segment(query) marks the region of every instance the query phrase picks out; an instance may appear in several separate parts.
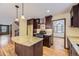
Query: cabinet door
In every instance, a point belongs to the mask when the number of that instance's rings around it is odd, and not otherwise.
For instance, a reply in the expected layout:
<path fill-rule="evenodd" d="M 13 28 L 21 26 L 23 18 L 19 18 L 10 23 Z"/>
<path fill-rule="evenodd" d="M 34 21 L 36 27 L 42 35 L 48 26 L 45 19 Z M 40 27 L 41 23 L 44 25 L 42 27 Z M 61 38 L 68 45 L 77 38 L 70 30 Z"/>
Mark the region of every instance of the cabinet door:
<path fill-rule="evenodd" d="M 45 18 L 46 20 L 45 21 L 46 29 L 51 29 L 52 27 L 52 16 L 50 15 L 51 16 L 46 16 Z"/>
<path fill-rule="evenodd" d="M 73 7 L 73 26 L 76 27 L 78 26 L 78 6 L 76 5 L 74 6 Z"/>
<path fill-rule="evenodd" d="M 78 28 L 79 26 L 79 4 L 78 6 Z"/>
<path fill-rule="evenodd" d="M 50 36 L 51 38 L 51 36 L 44 35 L 43 38 L 43 45 L 49 47 L 50 47 L 52 43 L 51 40 Z"/>
<path fill-rule="evenodd" d="M 70 57 L 70 43 L 68 37 L 67 39 L 67 43 L 69 55 Z"/>
<path fill-rule="evenodd" d="M 72 54 L 70 55 L 74 56 L 78 56 L 77 52 L 76 51 L 73 46 L 71 46 L 71 50 Z"/>
<path fill-rule="evenodd" d="M 33 50 L 34 56 L 42 56 L 43 54 L 43 41 L 41 41 L 36 44 L 34 46 Z"/>
<path fill-rule="evenodd" d="M 72 44 L 69 40 L 68 38 L 67 40 L 68 46 L 69 56 L 78 56 L 78 55 Z"/>
<path fill-rule="evenodd" d="M 37 29 L 40 29 L 40 19 L 36 19 L 37 24 L 35 25 L 37 25 Z"/>
<path fill-rule="evenodd" d="M 78 5 L 74 5 L 76 6 L 73 6 L 72 10 L 73 8 L 73 15 L 77 14 L 78 12 Z"/>
<path fill-rule="evenodd" d="M 33 21 L 33 25 L 34 29 L 40 29 L 40 19 L 34 19 Z"/>
<path fill-rule="evenodd" d="M 78 14 L 75 14 L 73 18 L 73 27 L 78 27 L 78 16 L 77 18 Z"/>
<path fill-rule="evenodd" d="M 37 23 L 35 19 L 33 19 L 33 29 L 37 29 Z"/>
<path fill-rule="evenodd" d="M 71 12 L 71 26 L 75 27 L 79 27 L 79 4 L 76 4 L 78 5 L 73 6 Z M 73 16 L 72 17 L 72 15 L 73 15 Z"/>

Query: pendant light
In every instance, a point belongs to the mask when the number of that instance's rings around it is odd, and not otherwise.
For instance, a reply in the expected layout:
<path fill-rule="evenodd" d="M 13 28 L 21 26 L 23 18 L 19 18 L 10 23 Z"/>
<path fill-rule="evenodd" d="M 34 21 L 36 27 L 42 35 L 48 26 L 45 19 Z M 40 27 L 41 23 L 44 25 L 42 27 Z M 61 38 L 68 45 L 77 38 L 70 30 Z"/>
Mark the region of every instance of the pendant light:
<path fill-rule="evenodd" d="M 18 10 L 19 6 L 17 5 L 15 5 L 16 11 L 16 17 L 15 21 L 19 21 L 18 16 Z"/>
<path fill-rule="evenodd" d="M 22 2 L 22 13 L 21 18 L 24 19 L 25 19 L 24 14 L 24 4 Z"/>

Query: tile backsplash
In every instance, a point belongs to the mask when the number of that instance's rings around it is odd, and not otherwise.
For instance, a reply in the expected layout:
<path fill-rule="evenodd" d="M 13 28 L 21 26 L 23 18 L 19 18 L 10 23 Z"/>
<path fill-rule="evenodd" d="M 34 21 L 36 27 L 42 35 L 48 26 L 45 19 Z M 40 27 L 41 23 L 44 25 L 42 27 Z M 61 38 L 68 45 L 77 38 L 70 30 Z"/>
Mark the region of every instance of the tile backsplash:
<path fill-rule="evenodd" d="M 79 28 L 78 28 L 71 27 L 67 29 L 67 36 L 79 36 Z"/>
<path fill-rule="evenodd" d="M 46 33 L 48 34 L 52 34 L 52 29 L 45 29 Z M 37 33 L 39 33 L 41 29 L 37 29 Z"/>

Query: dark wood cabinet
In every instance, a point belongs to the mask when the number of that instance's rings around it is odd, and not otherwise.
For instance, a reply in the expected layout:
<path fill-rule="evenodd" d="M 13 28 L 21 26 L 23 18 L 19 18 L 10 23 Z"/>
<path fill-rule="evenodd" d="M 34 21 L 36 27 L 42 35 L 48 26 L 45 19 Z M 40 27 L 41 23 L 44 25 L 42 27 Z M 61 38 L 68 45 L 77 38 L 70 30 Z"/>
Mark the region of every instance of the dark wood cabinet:
<path fill-rule="evenodd" d="M 37 32 L 37 29 L 40 29 L 40 18 L 35 18 L 37 19 L 33 19 L 33 33 L 38 33 Z M 33 35 L 34 35 L 35 34 L 33 34 Z"/>
<path fill-rule="evenodd" d="M 38 17 L 37 19 L 33 19 L 33 28 L 36 29 L 40 29 L 40 19 Z"/>
<path fill-rule="evenodd" d="M 71 45 L 69 39 L 67 37 L 67 43 L 68 49 L 69 57 L 71 53 L 70 49 Z"/>
<path fill-rule="evenodd" d="M 34 46 L 33 50 L 34 56 L 42 56 L 43 54 L 43 41 L 41 41 L 36 44 Z"/>
<path fill-rule="evenodd" d="M 31 46 L 27 46 L 16 43 L 15 44 L 15 51 L 18 56 L 42 56 L 43 54 L 43 41 L 41 41 Z"/>
<path fill-rule="evenodd" d="M 50 16 L 45 16 L 45 24 L 46 28 L 45 26 L 46 29 L 51 29 L 52 27 L 52 15 L 48 15 Z"/>
<path fill-rule="evenodd" d="M 78 55 L 72 44 L 67 37 L 68 48 L 69 56 L 78 56 Z"/>
<path fill-rule="evenodd" d="M 40 19 L 38 18 L 34 19 L 36 18 L 32 18 L 32 19 L 27 20 L 27 25 L 33 25 L 33 33 L 36 33 L 38 28 L 39 30 L 40 28 Z"/>
<path fill-rule="evenodd" d="M 51 35 L 43 35 L 43 45 L 48 47 L 52 47 L 50 46 L 54 43 L 53 42 L 51 38 Z"/>
<path fill-rule="evenodd" d="M 27 20 L 27 25 L 32 25 L 33 23 L 33 19 L 29 19 L 31 20 Z"/>
<path fill-rule="evenodd" d="M 79 56 L 72 45 L 71 46 L 71 56 Z"/>
<path fill-rule="evenodd" d="M 71 26 L 74 27 L 79 27 L 79 4 L 75 5 L 72 7 L 70 14 L 71 16 Z"/>

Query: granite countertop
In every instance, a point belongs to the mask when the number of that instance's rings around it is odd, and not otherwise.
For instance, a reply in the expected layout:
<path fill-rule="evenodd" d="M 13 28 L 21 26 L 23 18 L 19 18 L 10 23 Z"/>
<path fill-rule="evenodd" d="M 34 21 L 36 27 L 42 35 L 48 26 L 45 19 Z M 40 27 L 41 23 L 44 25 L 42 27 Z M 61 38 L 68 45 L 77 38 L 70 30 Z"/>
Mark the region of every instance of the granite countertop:
<path fill-rule="evenodd" d="M 77 53 L 79 56 L 79 46 L 76 45 L 79 44 L 79 37 L 76 36 L 76 37 L 71 36 L 67 38 L 69 39 L 69 40 Z"/>
<path fill-rule="evenodd" d="M 79 44 L 79 28 L 78 28 L 71 27 L 67 29 L 67 36 L 72 45 L 77 53 L 79 54 L 79 46 L 76 45 Z"/>
<path fill-rule="evenodd" d="M 15 36 L 17 37 L 12 37 L 12 41 L 14 41 L 16 43 L 30 47 L 31 46 L 43 40 L 42 38 L 33 37 L 25 36 Z"/>

